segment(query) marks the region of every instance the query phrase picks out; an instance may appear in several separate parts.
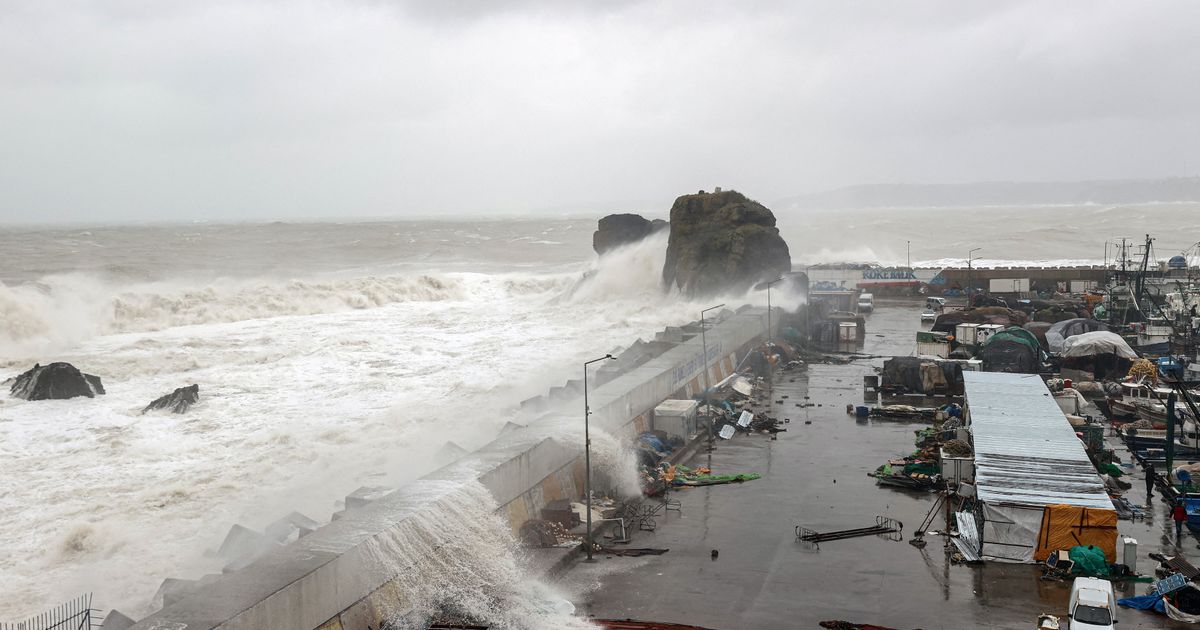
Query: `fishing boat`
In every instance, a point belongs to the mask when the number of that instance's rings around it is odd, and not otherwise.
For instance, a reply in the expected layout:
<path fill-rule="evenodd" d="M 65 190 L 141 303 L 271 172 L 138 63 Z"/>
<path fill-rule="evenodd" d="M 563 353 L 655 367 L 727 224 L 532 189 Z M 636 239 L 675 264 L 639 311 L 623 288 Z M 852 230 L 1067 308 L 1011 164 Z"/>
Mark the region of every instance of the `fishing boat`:
<path fill-rule="evenodd" d="M 1167 431 L 1163 429 L 1148 429 L 1131 427 L 1127 425 L 1117 429 L 1118 434 L 1132 452 L 1150 449 L 1161 449 L 1165 448 Z M 1192 455 L 1200 453 L 1200 427 L 1190 419 L 1186 419 L 1176 431 L 1174 452 L 1178 455 Z"/>
<path fill-rule="evenodd" d="M 1132 348 L 1140 354 L 1164 355 L 1170 353 L 1171 340 L 1175 330 L 1164 320 L 1157 318 L 1147 322 L 1139 322 L 1131 324 L 1132 333 L 1126 337 Z"/>
<path fill-rule="evenodd" d="M 1137 414 L 1140 419 L 1144 419 L 1150 422 L 1156 427 L 1160 425 L 1165 428 L 1168 419 L 1167 412 L 1168 395 L 1172 392 L 1167 388 L 1155 388 L 1152 392 L 1152 398 L 1141 400 L 1135 403 L 1137 407 Z M 1175 418 L 1180 419 L 1193 419 L 1190 411 L 1185 403 L 1176 400 L 1175 407 Z"/>
<path fill-rule="evenodd" d="M 1151 388 L 1140 383 L 1121 383 L 1121 393 L 1117 396 L 1110 396 L 1107 402 L 1110 413 L 1109 418 L 1110 422 L 1117 424 L 1134 421 L 1140 418 L 1139 407 L 1148 406 L 1152 403 L 1158 403 Z M 1153 427 L 1160 429 L 1165 428 L 1165 417 Z M 1150 419 L 1151 424 L 1156 420 Z"/>

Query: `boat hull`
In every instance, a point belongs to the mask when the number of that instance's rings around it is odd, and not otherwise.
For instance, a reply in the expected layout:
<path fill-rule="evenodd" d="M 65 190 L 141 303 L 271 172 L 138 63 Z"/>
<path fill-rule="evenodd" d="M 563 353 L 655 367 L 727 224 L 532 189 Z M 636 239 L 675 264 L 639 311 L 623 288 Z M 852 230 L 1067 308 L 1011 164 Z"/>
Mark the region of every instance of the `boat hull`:
<path fill-rule="evenodd" d="M 1110 420 L 1123 421 L 1132 421 L 1138 419 L 1138 410 L 1136 406 L 1123 400 L 1114 398 L 1109 398 L 1107 406 L 1112 414 L 1108 416 Z"/>

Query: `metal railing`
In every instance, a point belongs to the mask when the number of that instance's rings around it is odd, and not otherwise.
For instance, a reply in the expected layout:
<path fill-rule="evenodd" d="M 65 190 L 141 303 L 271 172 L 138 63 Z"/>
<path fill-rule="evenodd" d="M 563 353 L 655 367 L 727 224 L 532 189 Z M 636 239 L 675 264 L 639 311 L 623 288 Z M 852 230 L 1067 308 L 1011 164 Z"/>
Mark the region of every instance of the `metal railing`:
<path fill-rule="evenodd" d="M 93 630 L 93 610 L 91 606 L 92 595 L 88 593 L 62 604 L 57 607 L 22 621 L 14 622 L 0 622 L 0 630 Z"/>

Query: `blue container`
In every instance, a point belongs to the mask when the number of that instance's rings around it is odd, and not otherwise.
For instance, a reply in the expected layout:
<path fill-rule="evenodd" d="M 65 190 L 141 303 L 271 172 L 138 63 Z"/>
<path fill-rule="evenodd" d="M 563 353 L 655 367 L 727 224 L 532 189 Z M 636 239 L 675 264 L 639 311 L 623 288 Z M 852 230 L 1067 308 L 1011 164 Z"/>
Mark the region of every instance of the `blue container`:
<path fill-rule="evenodd" d="M 869 407 L 865 406 L 857 406 L 855 412 L 856 412 L 856 416 L 860 418 L 864 418 L 868 417 L 869 413 Z"/>

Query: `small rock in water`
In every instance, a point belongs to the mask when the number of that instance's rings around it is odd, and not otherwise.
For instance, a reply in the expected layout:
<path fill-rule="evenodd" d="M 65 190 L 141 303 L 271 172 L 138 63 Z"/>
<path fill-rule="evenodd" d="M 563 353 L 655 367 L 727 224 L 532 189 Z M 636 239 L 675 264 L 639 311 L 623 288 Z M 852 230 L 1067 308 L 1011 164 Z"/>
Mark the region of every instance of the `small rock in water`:
<path fill-rule="evenodd" d="M 83 396 L 90 398 L 106 393 L 99 377 L 85 374 L 69 363 L 57 362 L 42 366 L 38 364 L 29 370 L 16 377 L 11 386 L 10 393 L 14 397 L 32 401 L 56 399 L 66 399 Z"/>
<path fill-rule="evenodd" d="M 199 389 L 197 384 L 193 384 L 189 386 L 178 388 L 171 393 L 158 398 L 153 401 L 142 410 L 142 415 L 151 410 L 164 409 L 168 409 L 175 413 L 181 414 L 185 412 L 194 404 L 199 400 Z"/>

